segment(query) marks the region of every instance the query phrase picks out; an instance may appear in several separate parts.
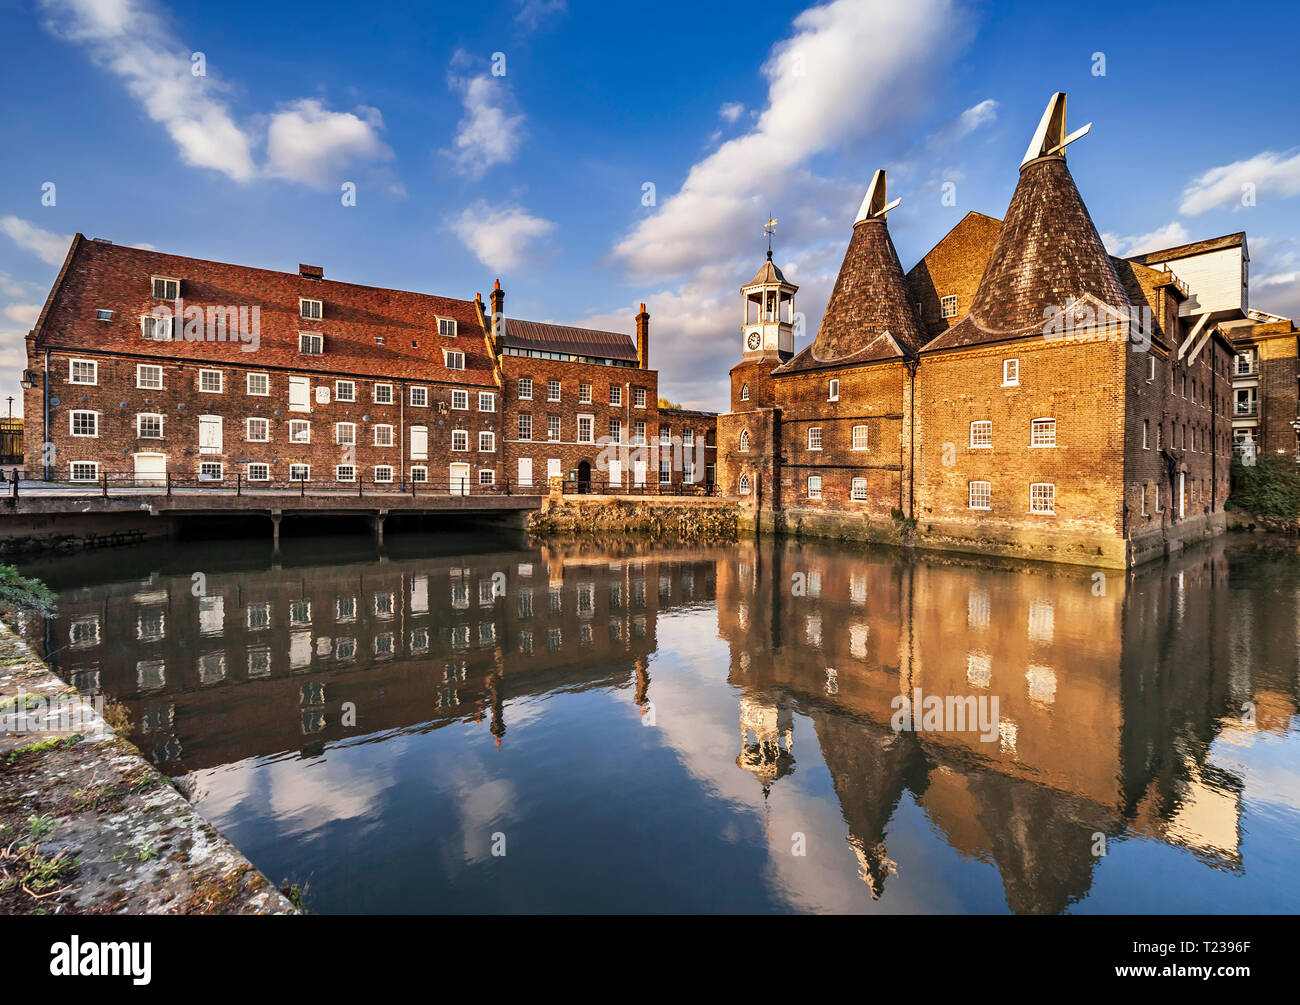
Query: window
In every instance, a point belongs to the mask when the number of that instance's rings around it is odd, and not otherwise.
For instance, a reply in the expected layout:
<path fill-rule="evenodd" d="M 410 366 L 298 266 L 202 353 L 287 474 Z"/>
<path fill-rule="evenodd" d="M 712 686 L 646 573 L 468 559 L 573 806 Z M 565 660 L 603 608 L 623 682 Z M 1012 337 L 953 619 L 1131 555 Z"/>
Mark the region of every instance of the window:
<path fill-rule="evenodd" d="M 608 425 L 608 436 L 609 442 L 617 444 L 622 442 L 622 425 L 620 420 L 616 419 L 610 419 Z"/>
<path fill-rule="evenodd" d="M 336 445 L 353 446 L 356 444 L 356 423 L 346 422 L 341 423 L 336 423 Z"/>
<path fill-rule="evenodd" d="M 867 479 L 864 477 L 855 477 L 852 479 L 851 492 L 851 499 L 854 501 L 867 501 L 868 497 L 867 490 Z"/>
<path fill-rule="evenodd" d="M 114 311 L 107 309 L 98 309 L 96 312 L 96 320 L 106 322 L 111 321 L 114 315 Z"/>
<path fill-rule="evenodd" d="M 413 407 L 427 407 L 428 403 L 428 388 L 425 386 L 413 385 L 409 387 L 409 404 Z"/>
<path fill-rule="evenodd" d="M 97 481 L 99 476 L 98 472 L 99 466 L 97 462 L 83 461 L 80 461 L 71 463 L 70 470 L 70 476 L 72 481 Z"/>
<path fill-rule="evenodd" d="M 557 441 L 561 439 L 561 417 L 557 416 L 549 416 L 547 419 L 547 439 L 551 441 Z"/>
<path fill-rule="evenodd" d="M 637 445 L 646 445 L 647 423 L 643 420 L 639 420 L 634 423 L 634 430 L 632 442 Z"/>
<path fill-rule="evenodd" d="M 137 418 L 137 437 L 144 438 L 162 439 L 163 434 L 163 415 L 154 413 L 138 413 Z"/>
<path fill-rule="evenodd" d="M 683 431 L 683 445 L 689 447 L 694 445 L 694 430 L 690 428 L 685 428 Z"/>
<path fill-rule="evenodd" d="M 310 422 L 306 420 L 291 420 L 289 423 L 289 442 L 305 444 L 310 442 Z"/>
<path fill-rule="evenodd" d="M 530 413 L 520 413 L 517 418 L 517 423 L 518 439 L 523 440 L 532 440 L 532 422 L 533 418 Z"/>
<path fill-rule="evenodd" d="M 979 420 L 971 423 L 970 428 L 970 448 L 992 448 L 992 422 L 987 420 Z"/>
<path fill-rule="evenodd" d="M 457 390 L 453 389 L 451 393 L 451 406 L 453 410 L 468 410 L 468 391 L 464 390 Z"/>
<path fill-rule="evenodd" d="M 393 446 L 394 440 L 394 429 L 392 425 L 384 424 L 379 424 L 374 427 L 374 445 L 380 447 L 389 447 Z"/>
<path fill-rule="evenodd" d="M 1148 370 L 1147 383 L 1153 383 L 1156 375 L 1156 357 L 1153 355 L 1148 358 Z"/>
<path fill-rule="evenodd" d="M 495 438 L 494 433 L 486 431 L 480 431 L 478 443 L 478 448 L 480 452 L 495 452 Z"/>
<path fill-rule="evenodd" d="M 1008 359 L 1003 361 L 1003 386 L 1015 386 L 1019 385 L 1019 359 Z"/>
<path fill-rule="evenodd" d="M 738 492 L 742 495 L 748 495 L 750 492 L 750 480 L 748 474 L 742 474 L 738 483 Z"/>
<path fill-rule="evenodd" d="M 494 412 L 496 408 L 494 392 L 479 392 L 478 397 L 478 411 L 489 413 Z"/>
<path fill-rule="evenodd" d="M 385 383 L 383 384 L 376 383 L 373 388 L 373 399 L 376 404 L 393 404 L 394 400 L 393 389 L 393 385 Z"/>
<path fill-rule="evenodd" d="M 1030 508 L 1031 513 L 1044 514 L 1054 514 L 1055 487 L 1053 483 L 1031 483 Z"/>
<path fill-rule="evenodd" d="M 547 402 L 557 402 L 561 400 L 561 381 L 557 380 L 547 380 Z"/>
<path fill-rule="evenodd" d="M 457 334 L 457 323 L 454 319 L 444 318 L 438 318 L 438 331 L 439 335 L 447 337 L 455 337 Z"/>
<path fill-rule="evenodd" d="M 270 474 L 269 465 L 265 463 L 250 463 L 247 468 L 247 476 L 249 481 L 265 481 L 269 480 Z"/>
<path fill-rule="evenodd" d="M 579 403 L 584 404 L 590 404 L 592 401 L 592 385 L 589 383 L 580 383 L 579 388 Z"/>
<path fill-rule="evenodd" d="M 457 370 L 465 370 L 465 360 L 464 353 L 459 351 L 450 351 L 444 350 L 444 359 L 445 365 L 448 369 Z"/>
<path fill-rule="evenodd" d="M 150 315 L 142 316 L 142 335 L 145 340 L 168 341 L 172 340 L 175 320 L 173 317 L 158 317 Z"/>
<path fill-rule="evenodd" d="M 336 481 L 345 482 L 354 482 L 356 479 L 356 470 L 354 465 L 337 465 L 335 469 L 336 473 Z"/>
<path fill-rule="evenodd" d="M 269 442 L 269 419 L 257 417 L 251 417 L 246 420 L 246 440 L 250 442 Z"/>
<path fill-rule="evenodd" d="M 634 407 L 641 408 L 646 407 L 647 399 L 647 392 L 645 388 L 634 388 Z"/>
<path fill-rule="evenodd" d="M 98 413 L 94 411 L 82 410 L 72 410 L 70 414 L 70 434 L 75 437 L 98 437 Z"/>
<path fill-rule="evenodd" d="M 517 386 L 517 396 L 519 400 L 531 400 L 533 393 L 533 383 L 531 378 L 519 378 Z"/>
<path fill-rule="evenodd" d="M 307 354 L 318 355 L 323 353 L 323 336 L 319 334 L 309 333 L 299 333 L 299 349 L 300 353 Z"/>
<path fill-rule="evenodd" d="M 290 481 L 306 481 L 310 480 L 310 464 L 294 463 L 290 465 L 289 474 Z"/>
<path fill-rule="evenodd" d="M 661 460 L 659 466 L 659 480 L 661 484 L 667 484 L 671 482 L 671 460 Z"/>
<path fill-rule="evenodd" d="M 158 365 L 137 365 L 137 388 L 144 389 L 163 389 L 163 367 Z"/>
<path fill-rule="evenodd" d="M 739 441 L 739 450 L 742 452 L 748 452 L 750 449 L 750 435 L 748 430 L 742 430 Z"/>
<path fill-rule="evenodd" d="M 335 400 L 341 402 L 356 402 L 356 386 L 354 381 L 346 380 L 339 380 L 335 382 Z"/>
<path fill-rule="evenodd" d="M 839 379 L 831 379 L 828 383 L 828 401 L 839 401 L 839 393 L 840 383 Z"/>
<path fill-rule="evenodd" d="M 612 406 L 622 406 L 622 387 L 617 385 L 611 385 L 609 393 L 609 404 Z"/>
<path fill-rule="evenodd" d="M 300 298 L 300 318 L 314 320 L 320 320 L 323 316 L 323 304 L 321 300 Z"/>
<path fill-rule="evenodd" d="M 246 380 L 246 392 L 249 395 L 262 396 L 269 396 L 269 375 L 265 373 L 248 373 Z"/>
<path fill-rule="evenodd" d="M 199 464 L 199 479 L 202 481 L 219 481 L 223 479 L 223 464 L 219 462 L 206 461 Z"/>
<path fill-rule="evenodd" d="M 811 451 L 818 451 L 822 449 L 822 431 L 821 427 L 809 427 L 807 437 L 807 448 Z"/>
<path fill-rule="evenodd" d="M 69 383 L 76 384 L 92 385 L 97 384 L 97 362 L 85 360 L 74 359 L 70 361 L 69 376 Z"/>
<path fill-rule="evenodd" d="M 663 446 L 670 446 L 672 442 L 671 427 L 667 425 L 661 425 L 659 428 L 659 443 Z"/>
<path fill-rule="evenodd" d="M 1140 513 L 1144 516 L 1148 515 L 1147 508 L 1147 487 L 1145 483 L 1140 486 Z"/>
<path fill-rule="evenodd" d="M 1150 424 L 1148 419 L 1144 419 L 1142 423 L 1142 445 L 1143 449 L 1149 449 L 1149 428 Z"/>
<path fill-rule="evenodd" d="M 200 392 L 211 393 L 223 393 L 223 375 L 222 371 L 204 369 L 199 371 L 199 384 L 198 388 Z"/>
<path fill-rule="evenodd" d="M 378 483 L 392 483 L 394 478 L 394 470 L 392 466 L 388 465 L 379 465 L 374 468 L 374 481 Z"/>
<path fill-rule="evenodd" d="M 852 427 L 852 449 L 856 451 L 864 451 L 868 449 L 868 438 L 869 440 L 868 426 L 864 425 L 856 425 Z"/>
<path fill-rule="evenodd" d="M 414 483 L 428 483 L 428 468 L 424 466 L 412 466 L 409 470 L 410 480 Z"/>
<path fill-rule="evenodd" d="M 577 428 L 578 434 L 577 441 L 580 443 L 592 443 L 594 439 L 594 416 L 588 415 L 579 415 L 577 418 Z"/>
<path fill-rule="evenodd" d="M 941 314 L 942 319 L 949 319 L 957 316 L 957 295 L 946 295 L 940 298 Z"/>
<path fill-rule="evenodd" d="M 469 450 L 469 435 L 467 430 L 453 430 L 451 442 L 453 451 L 460 452 L 464 452 Z"/>
<path fill-rule="evenodd" d="M 161 277 L 152 277 L 152 296 L 156 299 L 161 299 L 174 301 L 178 299 L 180 294 L 180 280 Z"/>
<path fill-rule="evenodd" d="M 807 479 L 807 493 L 809 499 L 818 500 L 822 499 L 822 477 L 819 475 L 810 475 Z"/>
<path fill-rule="evenodd" d="M 478 483 L 481 485 L 492 485 L 495 481 L 495 471 L 491 469 L 481 469 L 478 473 Z"/>
<path fill-rule="evenodd" d="M 1042 418 L 1032 420 L 1031 427 L 1031 447 L 1057 446 L 1056 431 L 1056 420 L 1052 418 Z"/>
<path fill-rule="evenodd" d="M 991 483 L 986 481 L 970 481 L 968 488 L 968 505 L 970 509 L 983 510 L 991 510 Z"/>

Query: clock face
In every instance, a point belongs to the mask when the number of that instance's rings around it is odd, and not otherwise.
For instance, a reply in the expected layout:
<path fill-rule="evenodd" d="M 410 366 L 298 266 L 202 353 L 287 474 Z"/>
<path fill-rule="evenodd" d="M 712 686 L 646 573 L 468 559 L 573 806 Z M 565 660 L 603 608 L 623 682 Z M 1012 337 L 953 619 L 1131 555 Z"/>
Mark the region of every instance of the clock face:
<path fill-rule="evenodd" d="M 750 350 L 756 350 L 760 347 L 761 341 L 761 337 L 759 331 L 754 331 L 748 334 L 747 345 Z"/>

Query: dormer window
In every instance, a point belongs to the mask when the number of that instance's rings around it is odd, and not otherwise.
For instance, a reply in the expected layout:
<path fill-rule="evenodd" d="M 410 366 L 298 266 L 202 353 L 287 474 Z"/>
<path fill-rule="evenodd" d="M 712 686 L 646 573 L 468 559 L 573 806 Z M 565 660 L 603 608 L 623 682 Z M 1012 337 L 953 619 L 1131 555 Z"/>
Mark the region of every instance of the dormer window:
<path fill-rule="evenodd" d="M 300 298 L 300 317 L 304 319 L 319 320 L 323 317 L 323 302 L 320 300 Z"/>
<path fill-rule="evenodd" d="M 142 319 L 142 334 L 144 339 L 158 341 L 171 341 L 173 337 L 173 327 L 175 319 L 171 317 L 156 317 L 152 315 L 144 315 Z"/>
<path fill-rule="evenodd" d="M 96 317 L 98 321 L 105 321 L 103 322 L 111 321 L 114 315 L 114 311 L 106 309 L 99 309 L 96 313 Z"/>
<path fill-rule="evenodd" d="M 457 335 L 457 323 L 454 319 L 446 318 L 437 318 L 439 336 L 454 337 Z"/>
<path fill-rule="evenodd" d="M 445 365 L 448 369 L 461 370 L 465 370 L 465 362 L 464 353 L 459 351 L 444 351 L 444 357 Z"/>
<path fill-rule="evenodd" d="M 180 295 L 180 280 L 178 279 L 154 276 L 152 280 L 152 296 L 156 299 L 176 301 Z"/>
<path fill-rule="evenodd" d="M 307 333 L 300 333 L 299 338 L 299 348 L 301 353 L 306 354 L 318 355 L 323 354 L 323 336 L 319 334 Z"/>

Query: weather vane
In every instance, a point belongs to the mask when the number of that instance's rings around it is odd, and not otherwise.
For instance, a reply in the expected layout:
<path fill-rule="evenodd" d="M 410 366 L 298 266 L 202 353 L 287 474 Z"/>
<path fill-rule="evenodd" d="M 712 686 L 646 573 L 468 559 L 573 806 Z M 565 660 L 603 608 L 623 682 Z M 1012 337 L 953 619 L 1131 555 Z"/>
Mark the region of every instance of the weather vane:
<path fill-rule="evenodd" d="M 764 233 L 767 237 L 767 245 L 768 257 L 771 258 L 772 244 L 772 237 L 774 234 L 776 226 L 778 222 L 776 218 L 770 216 L 764 228 Z"/>

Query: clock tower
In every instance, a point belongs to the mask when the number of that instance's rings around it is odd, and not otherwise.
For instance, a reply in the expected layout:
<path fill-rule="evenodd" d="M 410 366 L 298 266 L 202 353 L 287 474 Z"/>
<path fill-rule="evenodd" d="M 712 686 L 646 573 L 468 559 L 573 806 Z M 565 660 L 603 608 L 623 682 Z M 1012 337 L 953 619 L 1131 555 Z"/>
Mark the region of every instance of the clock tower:
<path fill-rule="evenodd" d="M 744 360 L 769 359 L 776 365 L 793 357 L 794 295 L 799 287 L 787 281 L 781 271 L 772 261 L 772 253 L 769 247 L 767 258 L 752 280 L 741 288 L 744 308 L 742 322 L 742 351 Z"/>

